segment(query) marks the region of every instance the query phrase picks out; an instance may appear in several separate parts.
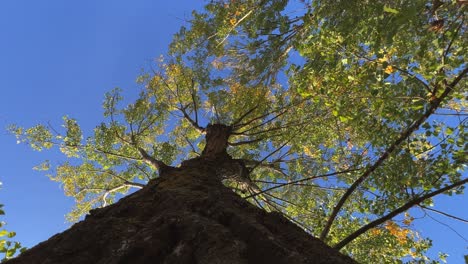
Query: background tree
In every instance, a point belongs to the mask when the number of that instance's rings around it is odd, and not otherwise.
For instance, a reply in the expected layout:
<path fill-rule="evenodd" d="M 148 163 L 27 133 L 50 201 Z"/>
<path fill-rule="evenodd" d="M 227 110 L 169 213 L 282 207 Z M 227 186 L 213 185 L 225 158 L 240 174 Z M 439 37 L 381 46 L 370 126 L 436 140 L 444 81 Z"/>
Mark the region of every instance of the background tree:
<path fill-rule="evenodd" d="M 105 206 L 133 188 L 140 188 L 150 179 L 157 177 L 160 164 L 176 165 L 181 161 L 201 155 L 206 143 L 205 136 L 210 123 L 230 126 L 228 154 L 248 167 L 246 177 L 228 177 L 223 181 L 246 199 L 266 210 L 281 212 L 314 235 L 363 262 L 381 259 L 391 263 L 407 255 L 415 259 L 426 259 L 424 253 L 430 245 L 430 240 L 421 238 L 411 225 L 413 218 L 409 209 L 416 206 L 431 211 L 432 199 L 437 194 L 461 194 L 467 178 L 463 176 L 466 146 L 466 72 L 466 5 L 464 1 L 409 1 L 398 3 L 391 1 L 303 1 L 246 1 L 211 1 L 204 12 L 194 12 L 189 28 L 182 28 L 171 45 L 171 54 L 160 59 L 149 72 L 137 78 L 142 88 L 137 100 L 124 108 L 119 89 L 108 92 L 104 104 L 106 120 L 85 138 L 76 120 L 65 116 L 63 131 L 42 125 L 27 129 L 13 126 L 10 130 L 37 150 L 58 146 L 71 160 L 55 168 L 50 178 L 63 184 L 66 195 L 74 196 L 78 204 L 68 217 L 73 222 L 94 207 Z M 47 161 L 38 169 L 49 169 Z"/>

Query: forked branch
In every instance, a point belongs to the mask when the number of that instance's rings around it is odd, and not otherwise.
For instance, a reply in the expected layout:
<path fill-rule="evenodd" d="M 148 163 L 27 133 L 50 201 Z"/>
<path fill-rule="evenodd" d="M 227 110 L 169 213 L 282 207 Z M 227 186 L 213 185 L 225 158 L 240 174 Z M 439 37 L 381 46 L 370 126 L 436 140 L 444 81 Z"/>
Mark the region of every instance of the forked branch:
<path fill-rule="evenodd" d="M 185 119 L 196 129 L 201 133 L 205 133 L 205 128 L 199 125 L 197 121 L 193 120 L 187 112 L 186 110 L 188 106 L 189 105 L 185 106 L 176 108 L 181 111 Z M 197 117 L 197 114 L 196 115 Z"/>

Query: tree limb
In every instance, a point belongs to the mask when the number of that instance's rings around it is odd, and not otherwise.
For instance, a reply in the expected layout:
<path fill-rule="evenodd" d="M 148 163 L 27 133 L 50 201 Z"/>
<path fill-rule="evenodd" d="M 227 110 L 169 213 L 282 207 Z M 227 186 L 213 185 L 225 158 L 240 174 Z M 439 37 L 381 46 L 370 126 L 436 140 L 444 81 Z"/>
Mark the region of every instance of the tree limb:
<path fill-rule="evenodd" d="M 328 233 L 338 213 L 341 209 L 351 194 L 356 190 L 358 186 L 372 174 L 390 155 L 395 149 L 415 131 L 431 116 L 440 105 L 443 100 L 448 96 L 455 86 L 464 76 L 468 71 L 468 67 L 461 71 L 461 72 L 451 83 L 447 85 L 443 93 L 437 98 L 431 101 L 429 107 L 421 117 L 410 125 L 406 130 L 402 132 L 398 138 L 388 147 L 375 163 L 371 166 L 354 182 L 340 199 L 336 205 L 333 209 L 331 214 L 326 223 L 325 227 L 320 235 L 320 239 L 324 240 Z"/>
<path fill-rule="evenodd" d="M 197 122 L 190 117 L 186 111 L 187 106 L 183 107 L 176 108 L 181 111 L 185 119 L 196 129 L 200 132 L 203 133 L 205 132 L 205 128 L 200 126 Z"/>
<path fill-rule="evenodd" d="M 144 162 L 156 169 L 161 173 L 161 170 L 165 168 L 170 167 L 161 161 L 156 159 L 148 154 L 143 148 L 139 147 L 137 147 L 138 150 L 142 157 Z"/>
<path fill-rule="evenodd" d="M 454 188 L 462 185 L 468 182 L 468 177 L 466 179 L 459 181 L 445 187 L 411 200 L 406 203 L 400 207 L 378 219 L 375 220 L 362 227 L 351 234 L 334 246 L 332 247 L 339 250 L 345 246 L 356 238 L 364 233 L 369 230 L 391 219 L 397 215 L 406 211 L 412 207 L 424 201 L 444 192 L 450 190 Z"/>
<path fill-rule="evenodd" d="M 124 185 L 117 186 L 113 188 L 106 191 L 102 197 L 103 203 L 102 207 L 103 207 L 107 206 L 107 202 L 106 199 L 109 194 L 111 194 L 111 193 L 126 187 L 132 187 L 134 186 L 130 186 L 126 184 L 122 184 Z"/>

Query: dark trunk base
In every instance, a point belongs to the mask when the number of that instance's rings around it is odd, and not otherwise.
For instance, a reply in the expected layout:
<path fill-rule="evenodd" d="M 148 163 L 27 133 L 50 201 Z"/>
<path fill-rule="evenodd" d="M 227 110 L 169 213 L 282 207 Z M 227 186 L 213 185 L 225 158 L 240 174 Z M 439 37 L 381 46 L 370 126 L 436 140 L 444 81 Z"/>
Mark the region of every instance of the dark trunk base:
<path fill-rule="evenodd" d="M 317 239 L 312 237 L 277 213 L 267 213 L 251 205 L 220 183 L 203 176 L 200 170 L 192 167 L 166 173 L 164 176 L 150 182 L 147 187 L 121 200 L 117 203 L 101 209 L 93 210 L 84 221 L 78 223 L 68 230 L 56 235 L 23 253 L 18 258 L 5 262 L 9 264 L 24 264 L 113 263 L 262 263 L 354 263 L 354 261 L 327 246 Z"/>

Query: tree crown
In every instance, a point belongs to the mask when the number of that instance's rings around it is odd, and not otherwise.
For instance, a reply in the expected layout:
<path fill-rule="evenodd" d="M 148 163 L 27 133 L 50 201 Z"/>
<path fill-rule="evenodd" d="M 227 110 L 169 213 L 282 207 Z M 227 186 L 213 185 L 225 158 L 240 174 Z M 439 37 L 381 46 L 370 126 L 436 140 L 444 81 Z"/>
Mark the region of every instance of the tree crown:
<path fill-rule="evenodd" d="M 405 256 L 422 259 L 431 242 L 412 229 L 412 206 L 430 210 L 433 196 L 440 194 L 461 194 L 467 179 L 463 177 L 466 161 L 466 62 L 466 1 L 321 1 L 247 0 L 243 1 L 210 1 L 203 11 L 194 12 L 189 27 L 183 27 L 174 37 L 169 54 L 158 59 L 152 69 L 137 79 L 141 89 L 137 100 L 125 106 L 120 89 L 114 89 L 105 95 L 104 107 L 106 120 L 85 137 L 76 119 L 64 117 L 63 131 L 42 125 L 26 129 L 16 126 L 10 127 L 20 141 L 28 142 L 36 151 L 57 146 L 71 160 L 56 167 L 49 178 L 63 184 L 65 194 L 75 197 L 77 204 L 68 217 L 73 222 L 94 207 L 105 206 L 132 188 L 140 188 L 149 180 L 158 176 L 161 167 L 178 165 L 181 161 L 203 155 L 206 148 L 208 130 L 215 125 L 224 125 L 227 129 L 226 153 L 248 166 L 247 178 L 226 178 L 225 183 L 251 202 L 265 209 L 281 212 L 315 236 L 363 261 L 379 258 L 391 263 Z M 38 169 L 50 169 L 47 161 Z"/>

